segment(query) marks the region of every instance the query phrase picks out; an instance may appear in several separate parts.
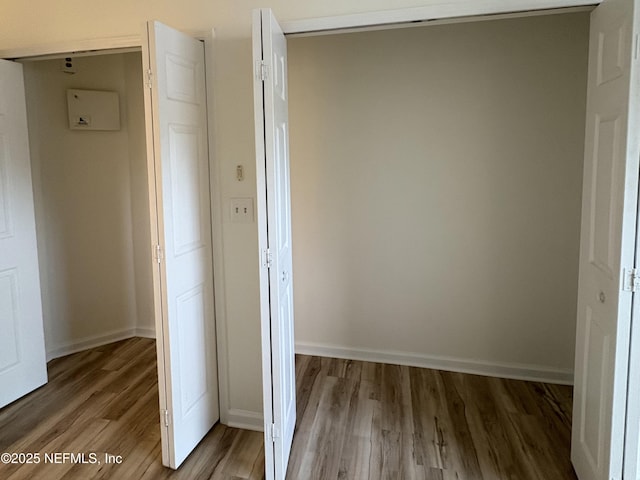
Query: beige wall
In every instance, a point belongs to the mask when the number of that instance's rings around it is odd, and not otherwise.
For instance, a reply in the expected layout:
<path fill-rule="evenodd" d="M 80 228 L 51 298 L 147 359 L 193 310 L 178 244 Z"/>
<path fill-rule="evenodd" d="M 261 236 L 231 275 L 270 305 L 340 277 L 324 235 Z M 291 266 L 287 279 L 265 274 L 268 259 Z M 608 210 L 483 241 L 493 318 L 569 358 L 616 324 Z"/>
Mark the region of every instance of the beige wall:
<path fill-rule="evenodd" d="M 280 21 L 443 3 L 439 0 L 329 0 L 321 2 L 274 0 L 266 3 L 256 0 L 184 0 L 180 2 L 113 0 L 103 3 L 70 0 L 63 2 L 34 0 L 30 2 L 0 2 L 0 16 L 2 23 L 0 30 L 0 49 L 7 49 L 96 38 L 139 34 L 142 22 L 148 19 L 156 19 L 180 29 L 202 31 L 215 27 L 216 37 L 214 92 L 215 110 L 215 139 L 214 145 L 221 196 L 225 202 L 232 197 L 255 196 L 254 152 L 251 43 L 251 9 L 270 5 Z M 255 226 L 224 223 L 222 254 L 226 274 L 222 281 L 226 284 L 223 321 L 227 324 L 227 350 L 226 361 L 231 373 L 228 398 L 220 403 L 236 410 L 261 413 L 261 382 L 256 253 L 257 235 Z M 243 183 L 235 180 L 236 164 L 244 164 L 247 178 Z M 470 0 L 459 0 L 460 4 Z"/>
<path fill-rule="evenodd" d="M 26 62 L 24 66 L 32 159 L 43 303 L 46 347 L 49 356 L 55 356 L 75 348 L 137 333 L 152 334 L 151 289 L 143 261 L 149 257 L 142 252 L 142 244 L 149 235 L 145 216 L 140 217 L 144 206 L 140 198 L 146 198 L 146 170 L 140 53 L 133 54 L 78 58 L 73 61 L 78 72 L 72 75 L 61 72 L 62 60 Z M 118 91 L 120 97 L 121 127 L 120 131 L 73 131 L 68 128 L 66 88 Z"/>
<path fill-rule="evenodd" d="M 478 365 L 483 372 L 495 365 L 515 365 L 555 375 L 572 372 L 574 356 L 587 61 L 588 14 L 576 14 L 316 37 L 289 39 L 290 134 L 296 326 L 296 341 L 303 350 L 314 352 L 319 346 L 353 354 L 359 351 L 411 354 L 416 362 L 436 363 L 439 357 Z"/>

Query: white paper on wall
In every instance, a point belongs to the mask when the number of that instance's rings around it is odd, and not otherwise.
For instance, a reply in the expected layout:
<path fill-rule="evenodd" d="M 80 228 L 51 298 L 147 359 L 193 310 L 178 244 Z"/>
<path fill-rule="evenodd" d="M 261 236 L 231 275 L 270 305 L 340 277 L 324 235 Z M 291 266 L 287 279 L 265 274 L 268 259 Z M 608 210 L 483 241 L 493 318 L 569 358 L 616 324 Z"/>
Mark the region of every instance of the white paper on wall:
<path fill-rule="evenodd" d="M 93 130 L 112 131 L 120 129 L 119 96 L 117 92 L 72 89 L 68 89 L 67 94 L 69 128 L 73 130 Z"/>

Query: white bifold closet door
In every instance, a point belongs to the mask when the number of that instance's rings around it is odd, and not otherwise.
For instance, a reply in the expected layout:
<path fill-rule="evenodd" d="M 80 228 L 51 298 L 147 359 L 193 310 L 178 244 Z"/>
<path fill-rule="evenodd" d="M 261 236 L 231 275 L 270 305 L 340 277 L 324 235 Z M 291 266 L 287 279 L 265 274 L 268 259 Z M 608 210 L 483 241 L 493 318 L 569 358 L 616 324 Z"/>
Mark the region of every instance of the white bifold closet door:
<path fill-rule="evenodd" d="M 34 209 L 25 97 L 22 64 L 0 60 L 0 407 L 5 406 L 47 382 L 47 375 Z"/>
<path fill-rule="evenodd" d="M 204 43 L 157 22 L 148 22 L 143 55 L 146 79 L 145 100 L 147 111 L 147 138 L 152 240 L 151 249 L 155 257 L 154 286 L 163 464 L 175 468 L 180 465 L 219 418 L 216 345 L 213 296 L 212 241 Z"/>
<path fill-rule="evenodd" d="M 584 176 L 576 348 L 576 361 L 572 434 L 572 461 L 580 480 L 607 480 L 623 478 L 623 460 L 625 448 L 625 425 L 627 413 L 638 409 L 637 404 L 627 403 L 631 314 L 634 279 L 631 274 L 635 264 L 640 143 L 640 94 L 638 52 L 639 13 L 637 0 L 604 0 L 591 14 Z"/>
<path fill-rule="evenodd" d="M 254 99 L 257 169 L 257 193 L 259 244 L 262 265 L 260 271 L 260 297 L 262 336 L 263 389 L 265 424 L 265 479 L 285 479 L 296 419 L 295 360 L 293 322 L 293 310 L 291 218 L 289 171 L 287 65 L 286 39 L 271 10 L 261 9 L 253 12 L 253 56 L 255 68 L 254 85 Z"/>

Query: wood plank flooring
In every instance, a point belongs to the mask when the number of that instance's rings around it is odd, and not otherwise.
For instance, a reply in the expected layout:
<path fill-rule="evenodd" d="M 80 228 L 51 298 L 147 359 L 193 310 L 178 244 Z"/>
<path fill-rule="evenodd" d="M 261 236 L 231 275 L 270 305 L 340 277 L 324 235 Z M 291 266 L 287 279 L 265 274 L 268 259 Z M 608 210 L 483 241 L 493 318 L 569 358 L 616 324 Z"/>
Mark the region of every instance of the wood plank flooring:
<path fill-rule="evenodd" d="M 417 368 L 297 355 L 296 362 L 297 394 L 297 423 L 287 479 L 337 479 L 518 480 L 577 480 L 570 463 L 570 431 L 572 396 L 571 387 L 502 379 Z"/>
<path fill-rule="evenodd" d="M 475 480 L 576 480 L 569 459 L 571 404 L 571 387 L 566 387 L 398 366 L 297 355 L 296 362 L 298 420 L 287 478 L 291 480 L 374 479 Z M 263 434 L 216 425 L 177 472 L 162 467 L 161 458 L 155 350 L 154 340 L 134 338 L 58 359 L 48 363 L 50 383 L 0 411 L 0 452 L 39 453 L 42 457 L 49 452 L 96 453 L 102 464 L 47 463 L 31 464 L 0 464 L 0 479 L 122 479 L 126 480 L 187 479 L 235 480 L 264 478 Z M 104 464 L 104 453 L 122 456 L 122 464 Z"/>
<path fill-rule="evenodd" d="M 44 479 L 116 479 L 121 480 L 197 479 L 232 480 L 264 478 L 263 434 L 231 428 L 217 424 L 176 472 L 161 465 L 161 454 L 155 340 L 133 338 L 51 361 L 48 366 L 49 383 L 27 396 L 0 410 L 0 452 L 40 453 L 40 464 L 0 464 L 0 480 Z M 85 453 L 88 462 L 90 453 L 96 453 L 102 464 L 45 463 L 44 454 L 53 452 Z M 122 464 L 105 464 L 104 454 L 122 455 Z"/>

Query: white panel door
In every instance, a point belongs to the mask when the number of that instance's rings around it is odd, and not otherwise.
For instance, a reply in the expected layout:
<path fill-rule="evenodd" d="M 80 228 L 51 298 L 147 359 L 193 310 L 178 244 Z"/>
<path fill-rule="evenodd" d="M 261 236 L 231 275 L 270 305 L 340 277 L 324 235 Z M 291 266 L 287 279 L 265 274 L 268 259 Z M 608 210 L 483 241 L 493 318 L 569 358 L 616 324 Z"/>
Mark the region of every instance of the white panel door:
<path fill-rule="evenodd" d="M 36 238 L 34 209 L 22 64 L 0 60 L 0 407 L 4 406 L 47 382 L 47 376 Z"/>
<path fill-rule="evenodd" d="M 253 48 L 256 73 L 254 80 L 254 100 L 255 104 L 259 241 L 261 255 L 260 284 L 265 430 L 265 460 L 266 478 L 285 479 L 286 472 L 296 421 L 295 364 L 293 313 L 291 223 L 289 172 L 287 66 L 286 40 L 270 9 L 254 10 L 253 23 Z"/>
<path fill-rule="evenodd" d="M 145 67 L 149 73 L 145 98 L 153 120 L 152 127 L 148 125 L 149 179 L 152 215 L 152 233 L 157 264 L 154 274 L 154 282 L 163 459 L 165 465 L 175 468 L 179 466 L 219 418 L 216 345 L 214 317 L 210 195 L 204 49 L 203 43 L 157 22 L 148 22 Z"/>
<path fill-rule="evenodd" d="M 587 111 L 579 284 L 572 448 L 572 460 L 580 480 L 605 480 L 622 478 L 627 390 L 632 293 L 625 290 L 625 271 L 634 265 L 639 163 L 639 124 L 640 102 L 638 83 L 638 64 L 633 45 L 637 43 L 638 17 L 637 0 L 605 0 L 591 15 Z"/>

